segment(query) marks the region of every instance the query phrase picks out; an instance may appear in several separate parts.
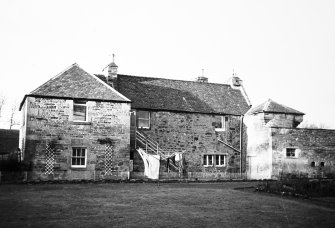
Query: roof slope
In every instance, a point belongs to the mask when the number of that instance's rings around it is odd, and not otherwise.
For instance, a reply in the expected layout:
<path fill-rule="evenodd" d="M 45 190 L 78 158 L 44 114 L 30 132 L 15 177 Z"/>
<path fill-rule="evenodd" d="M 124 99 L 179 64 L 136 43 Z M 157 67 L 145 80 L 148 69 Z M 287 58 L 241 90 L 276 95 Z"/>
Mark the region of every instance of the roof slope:
<path fill-rule="evenodd" d="M 252 114 L 265 112 L 268 113 L 280 113 L 289 114 L 304 115 L 304 113 L 280 104 L 275 102 L 270 99 L 267 100 L 267 101 L 249 110 L 248 113 Z"/>
<path fill-rule="evenodd" d="M 127 97 L 132 100 L 132 108 L 159 110 L 173 111 L 220 114 L 227 114 L 238 115 L 245 114 L 249 108 L 246 100 L 239 89 L 234 89 L 229 85 L 223 84 L 205 83 L 157 78 L 143 77 L 124 75 L 118 75 L 116 88 L 117 87 L 118 91 Z"/>
<path fill-rule="evenodd" d="M 103 100 L 125 102 L 130 102 L 130 100 L 125 97 L 114 89 L 109 86 L 94 76 L 81 69 L 77 64 L 73 64 L 67 69 L 63 72 L 59 74 L 42 85 L 27 95 L 51 97 L 57 97 L 76 98 L 92 100 Z"/>

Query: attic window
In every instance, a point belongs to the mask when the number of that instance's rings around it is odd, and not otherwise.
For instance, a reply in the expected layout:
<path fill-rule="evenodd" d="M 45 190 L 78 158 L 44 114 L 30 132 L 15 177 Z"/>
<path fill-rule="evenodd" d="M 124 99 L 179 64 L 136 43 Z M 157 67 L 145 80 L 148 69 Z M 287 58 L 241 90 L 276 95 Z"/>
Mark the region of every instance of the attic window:
<path fill-rule="evenodd" d="M 74 101 L 73 104 L 73 121 L 83 121 L 83 122 L 87 121 L 87 108 L 86 101 Z"/>
<path fill-rule="evenodd" d="M 148 111 L 137 111 L 136 115 L 137 119 L 137 128 L 144 129 L 150 129 L 150 112 Z"/>
<path fill-rule="evenodd" d="M 224 131 L 226 130 L 228 126 L 227 126 L 229 118 L 228 120 L 228 116 L 220 116 L 220 122 L 218 122 L 217 127 L 216 125 L 215 131 Z"/>

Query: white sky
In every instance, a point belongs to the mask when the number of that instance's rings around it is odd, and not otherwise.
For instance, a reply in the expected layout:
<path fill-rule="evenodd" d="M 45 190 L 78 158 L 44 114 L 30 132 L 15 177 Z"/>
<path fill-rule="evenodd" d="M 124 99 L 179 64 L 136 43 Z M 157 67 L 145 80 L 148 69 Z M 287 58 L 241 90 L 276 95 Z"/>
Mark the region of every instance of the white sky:
<path fill-rule="evenodd" d="M 200 75 L 203 67 L 210 82 L 223 83 L 232 74 L 233 68 L 238 76 L 243 79 L 246 90 L 254 106 L 259 104 L 270 98 L 282 104 L 306 113 L 305 119 L 317 123 L 321 122 L 335 129 L 335 45 L 335 1 L 317 0 L 313 1 L 301 0 L 280 0 L 276 1 L 266 0 L 227 1 L 221 0 L 162 1 L 158 0 L 116 1 L 78 1 L 34 1 L 0 0 L 0 69 L 1 75 L 0 92 L 12 100 L 22 100 L 23 96 L 75 62 L 90 73 L 99 73 L 112 59 L 112 53 L 116 54 L 116 63 L 119 67 L 119 73 L 146 76 L 176 79 L 191 80 Z"/>

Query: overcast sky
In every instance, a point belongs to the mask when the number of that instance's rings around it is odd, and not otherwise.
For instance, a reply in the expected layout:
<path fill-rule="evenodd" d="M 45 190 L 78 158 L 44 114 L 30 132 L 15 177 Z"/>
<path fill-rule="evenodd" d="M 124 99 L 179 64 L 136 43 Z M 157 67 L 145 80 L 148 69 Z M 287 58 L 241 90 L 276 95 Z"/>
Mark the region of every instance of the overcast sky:
<path fill-rule="evenodd" d="M 0 0 L 0 70 L 1 74 L 0 93 L 12 100 L 22 100 L 23 96 L 74 63 L 78 63 L 82 68 L 90 73 L 99 73 L 112 59 L 112 52 L 116 55 L 115 61 L 119 68 L 119 73 L 144 76 L 189 80 L 201 75 L 201 69 L 205 69 L 205 76 L 209 78 L 209 82 L 223 83 L 231 76 L 233 69 L 242 80 L 253 105 L 257 105 L 270 98 L 277 102 L 306 113 L 305 118 L 311 122 L 324 123 L 329 127 L 335 128 L 335 1 L 320 0 L 310 1 L 280 0 L 276 1 L 266 0 L 227 1 L 223 0 L 182 0 L 174 1 L 170 0 L 104 1 L 68 1 Z M 6 127 L 2 121 L 1 127 Z"/>

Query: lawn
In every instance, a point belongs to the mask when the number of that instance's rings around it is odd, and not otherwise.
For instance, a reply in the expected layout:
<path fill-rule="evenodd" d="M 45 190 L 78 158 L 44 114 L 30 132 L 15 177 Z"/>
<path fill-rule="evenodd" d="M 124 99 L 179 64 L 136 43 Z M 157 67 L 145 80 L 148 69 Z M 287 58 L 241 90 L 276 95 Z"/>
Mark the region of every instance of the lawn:
<path fill-rule="evenodd" d="M 285 198 L 263 193 L 256 193 L 250 190 L 234 190 L 238 187 L 246 187 L 256 185 L 255 182 L 224 182 L 220 183 L 121 183 L 95 184 L 56 184 L 18 185 L 0 185 L 0 227 L 335 227 L 335 207 L 319 205 L 308 200 Z"/>

